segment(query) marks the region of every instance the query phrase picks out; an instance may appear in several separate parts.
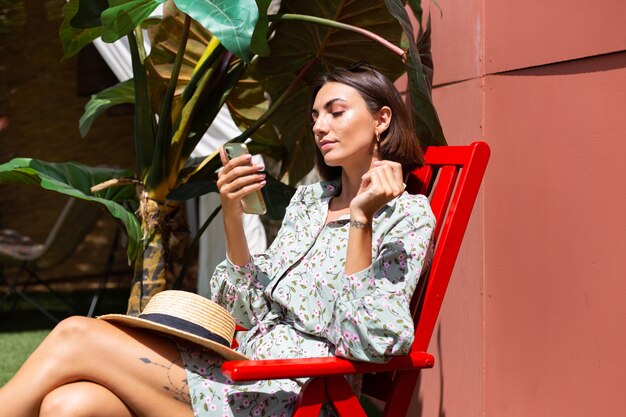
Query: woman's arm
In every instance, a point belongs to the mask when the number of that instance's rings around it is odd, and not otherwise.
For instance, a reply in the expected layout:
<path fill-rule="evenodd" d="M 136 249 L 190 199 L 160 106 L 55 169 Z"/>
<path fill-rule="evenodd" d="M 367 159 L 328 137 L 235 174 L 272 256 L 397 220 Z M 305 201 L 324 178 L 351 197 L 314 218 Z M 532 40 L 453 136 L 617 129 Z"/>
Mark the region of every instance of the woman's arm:
<path fill-rule="evenodd" d="M 360 360 L 378 362 L 387 360 L 389 355 L 408 353 L 414 337 L 413 321 L 410 312 L 410 301 L 428 258 L 435 221 L 426 197 L 412 197 L 398 200 L 395 212 L 389 222 L 394 224 L 384 235 L 377 238 L 376 256 L 367 268 L 345 276 L 344 285 L 330 312 L 328 325 L 325 336 L 335 347 L 335 355 Z"/>
<path fill-rule="evenodd" d="M 293 196 L 286 210 L 285 217 L 276 237 L 268 249 L 263 253 L 250 256 L 242 265 L 238 265 L 229 257 L 217 266 L 209 282 L 209 298 L 228 309 L 239 325 L 249 329 L 258 323 L 266 314 L 270 304 L 265 294 L 265 290 L 278 268 L 277 259 L 279 259 L 277 252 L 282 250 L 284 241 L 294 241 L 285 237 L 294 235 L 294 224 L 292 220 L 292 214 L 301 203 L 304 187 L 300 187 Z"/>
<path fill-rule="evenodd" d="M 404 189 L 401 166 L 398 162 L 386 161 L 375 161 L 373 166 L 363 177 L 359 192 L 350 205 L 350 225 L 345 267 L 345 273 L 349 275 L 362 270 L 371 265 L 372 243 L 372 219 L 375 212 L 387 203 L 402 193 Z"/>

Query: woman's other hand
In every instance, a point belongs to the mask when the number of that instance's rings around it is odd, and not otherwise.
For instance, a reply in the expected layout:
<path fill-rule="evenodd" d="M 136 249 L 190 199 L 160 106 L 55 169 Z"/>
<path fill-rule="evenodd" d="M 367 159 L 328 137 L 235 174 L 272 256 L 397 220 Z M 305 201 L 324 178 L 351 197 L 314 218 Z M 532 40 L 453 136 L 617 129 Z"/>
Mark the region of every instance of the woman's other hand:
<path fill-rule="evenodd" d="M 363 175 L 361 185 L 357 195 L 352 201 L 350 205 L 351 219 L 356 220 L 367 221 L 371 220 L 375 212 L 404 191 L 404 187 L 401 164 L 393 161 L 384 160 L 382 161 L 375 161 L 367 173 Z"/>
<path fill-rule="evenodd" d="M 240 217 L 243 213 L 243 208 L 240 200 L 246 195 L 260 189 L 266 184 L 265 175 L 259 172 L 264 169 L 264 165 L 252 163 L 252 155 L 247 154 L 228 160 L 225 152 L 223 146 L 220 149 L 220 157 L 223 167 L 218 173 L 217 187 L 220 194 L 221 203 L 225 216 L 230 216 L 235 215 Z"/>

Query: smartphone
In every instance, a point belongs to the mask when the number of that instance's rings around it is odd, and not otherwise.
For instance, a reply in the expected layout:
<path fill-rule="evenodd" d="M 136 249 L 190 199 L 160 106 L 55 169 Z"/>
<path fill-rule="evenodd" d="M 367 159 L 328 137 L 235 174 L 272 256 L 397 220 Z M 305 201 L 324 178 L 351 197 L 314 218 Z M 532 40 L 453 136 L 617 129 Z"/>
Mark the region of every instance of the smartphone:
<path fill-rule="evenodd" d="M 250 214 L 256 214 L 260 215 L 266 213 L 266 206 L 261 191 L 258 190 L 249 194 L 248 194 L 242 198 L 242 204 L 244 212 Z M 228 143 L 223 146 L 228 160 L 244 155 L 249 153 L 247 146 L 242 143 Z"/>

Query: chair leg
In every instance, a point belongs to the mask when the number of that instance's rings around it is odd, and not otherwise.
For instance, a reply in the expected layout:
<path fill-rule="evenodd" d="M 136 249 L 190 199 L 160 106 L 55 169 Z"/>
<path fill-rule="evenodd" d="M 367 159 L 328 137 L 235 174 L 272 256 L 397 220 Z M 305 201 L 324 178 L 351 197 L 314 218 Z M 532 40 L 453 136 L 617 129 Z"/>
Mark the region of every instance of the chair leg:
<path fill-rule="evenodd" d="M 73 314 L 77 314 L 76 307 L 57 292 L 46 282 L 39 277 L 35 271 L 27 267 L 26 266 L 26 270 L 33 279 L 39 284 L 44 286 L 48 291 L 50 293 L 69 308 Z M 22 286 L 22 291 L 26 289 L 26 285 Z M 28 283 L 30 285 L 30 278 Z"/>
<path fill-rule="evenodd" d="M 326 391 L 329 399 L 340 417 L 367 417 L 356 395 L 343 376 L 335 376 L 327 379 Z"/>
<path fill-rule="evenodd" d="M 303 387 L 293 413 L 293 417 L 318 417 L 322 407 L 325 401 L 329 400 L 340 417 L 367 417 L 367 416 L 354 392 L 343 375 L 325 378 L 312 378 Z"/>
<path fill-rule="evenodd" d="M 393 388 L 392 389 L 392 394 L 388 399 L 386 403 L 383 416 L 406 415 L 408 409 L 412 398 L 402 394 L 402 390 Z M 397 373 L 392 384 L 402 386 L 402 385 L 407 386 L 415 387 L 418 379 L 420 376 L 420 370 L 412 370 L 410 371 L 401 371 Z"/>
<path fill-rule="evenodd" d="M 55 324 L 59 323 L 60 320 L 53 315 L 37 302 L 19 289 L 15 289 L 16 294 L 23 298 L 23 299 L 29 303 L 49 319 Z"/>
<path fill-rule="evenodd" d="M 49 312 L 39 303 L 24 292 L 27 288 L 34 280 L 42 284 L 53 294 L 66 304 L 69 304 L 60 295 L 53 291 L 51 287 L 41 279 L 24 263 L 20 267 L 16 274 L 14 280 L 10 283 L 6 294 L 0 302 L 1 305 L 11 294 L 15 294 L 17 296 L 14 301 L 12 306 L 7 315 L 6 318 L 10 317 L 14 312 L 20 299 L 21 298 L 27 302 L 53 322 L 56 325 L 60 320 Z M 28 277 L 25 282 L 20 283 L 20 278 L 24 272 L 28 273 Z"/>
<path fill-rule="evenodd" d="M 306 382 L 301 391 L 293 412 L 292 417 L 318 417 L 323 403 L 326 398 L 326 382 L 325 378 L 312 378 Z"/>
<path fill-rule="evenodd" d="M 20 299 L 20 298 L 16 292 L 16 289 L 20 278 L 25 269 L 25 264 L 21 264 L 19 270 L 15 273 L 11 282 L 7 281 L 7 290 L 6 292 L 0 301 L 0 306 L 4 304 L 12 295 L 15 295 L 13 302 L 10 308 L 7 313 L 5 318 L 9 318 L 15 310 Z"/>
<path fill-rule="evenodd" d="M 34 307 L 54 323 L 58 323 L 59 319 L 54 316 L 36 301 L 24 293 L 24 291 L 31 283 L 33 277 L 38 278 L 30 272 L 26 264 L 22 264 L 16 274 L 15 277 L 8 287 L 7 292 L 0 302 L 0 305 L 7 300 L 10 295 L 15 294 L 16 296 L 14 302 L 5 318 L 9 318 L 14 312 L 20 299 L 21 298 L 30 304 Z M 28 272 L 28 277 L 25 282 L 21 284 L 21 288 L 18 288 L 20 278 L 24 272 Z"/>

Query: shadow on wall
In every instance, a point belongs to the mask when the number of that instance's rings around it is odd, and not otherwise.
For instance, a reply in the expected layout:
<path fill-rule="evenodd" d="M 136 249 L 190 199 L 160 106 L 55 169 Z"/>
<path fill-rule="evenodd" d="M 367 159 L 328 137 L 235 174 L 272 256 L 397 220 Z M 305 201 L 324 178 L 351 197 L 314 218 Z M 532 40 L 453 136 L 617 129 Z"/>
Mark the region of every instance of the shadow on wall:
<path fill-rule="evenodd" d="M 544 65 L 498 73 L 498 75 L 507 76 L 541 76 L 572 75 L 599 72 L 604 72 L 624 68 L 626 68 L 626 53 L 621 51 L 592 57 L 585 57 L 564 62 L 556 62 Z"/>
<path fill-rule="evenodd" d="M 437 351 L 440 386 L 439 389 L 440 395 L 439 404 L 438 417 L 445 417 L 446 415 L 444 408 L 444 387 L 443 362 L 443 358 L 441 338 L 441 322 L 437 329 Z M 423 417 L 424 410 L 424 401 L 419 396 L 413 408 L 415 417 Z M 417 383 L 415 392 L 420 392 L 420 387 L 423 373 L 420 372 L 420 376 Z"/>

